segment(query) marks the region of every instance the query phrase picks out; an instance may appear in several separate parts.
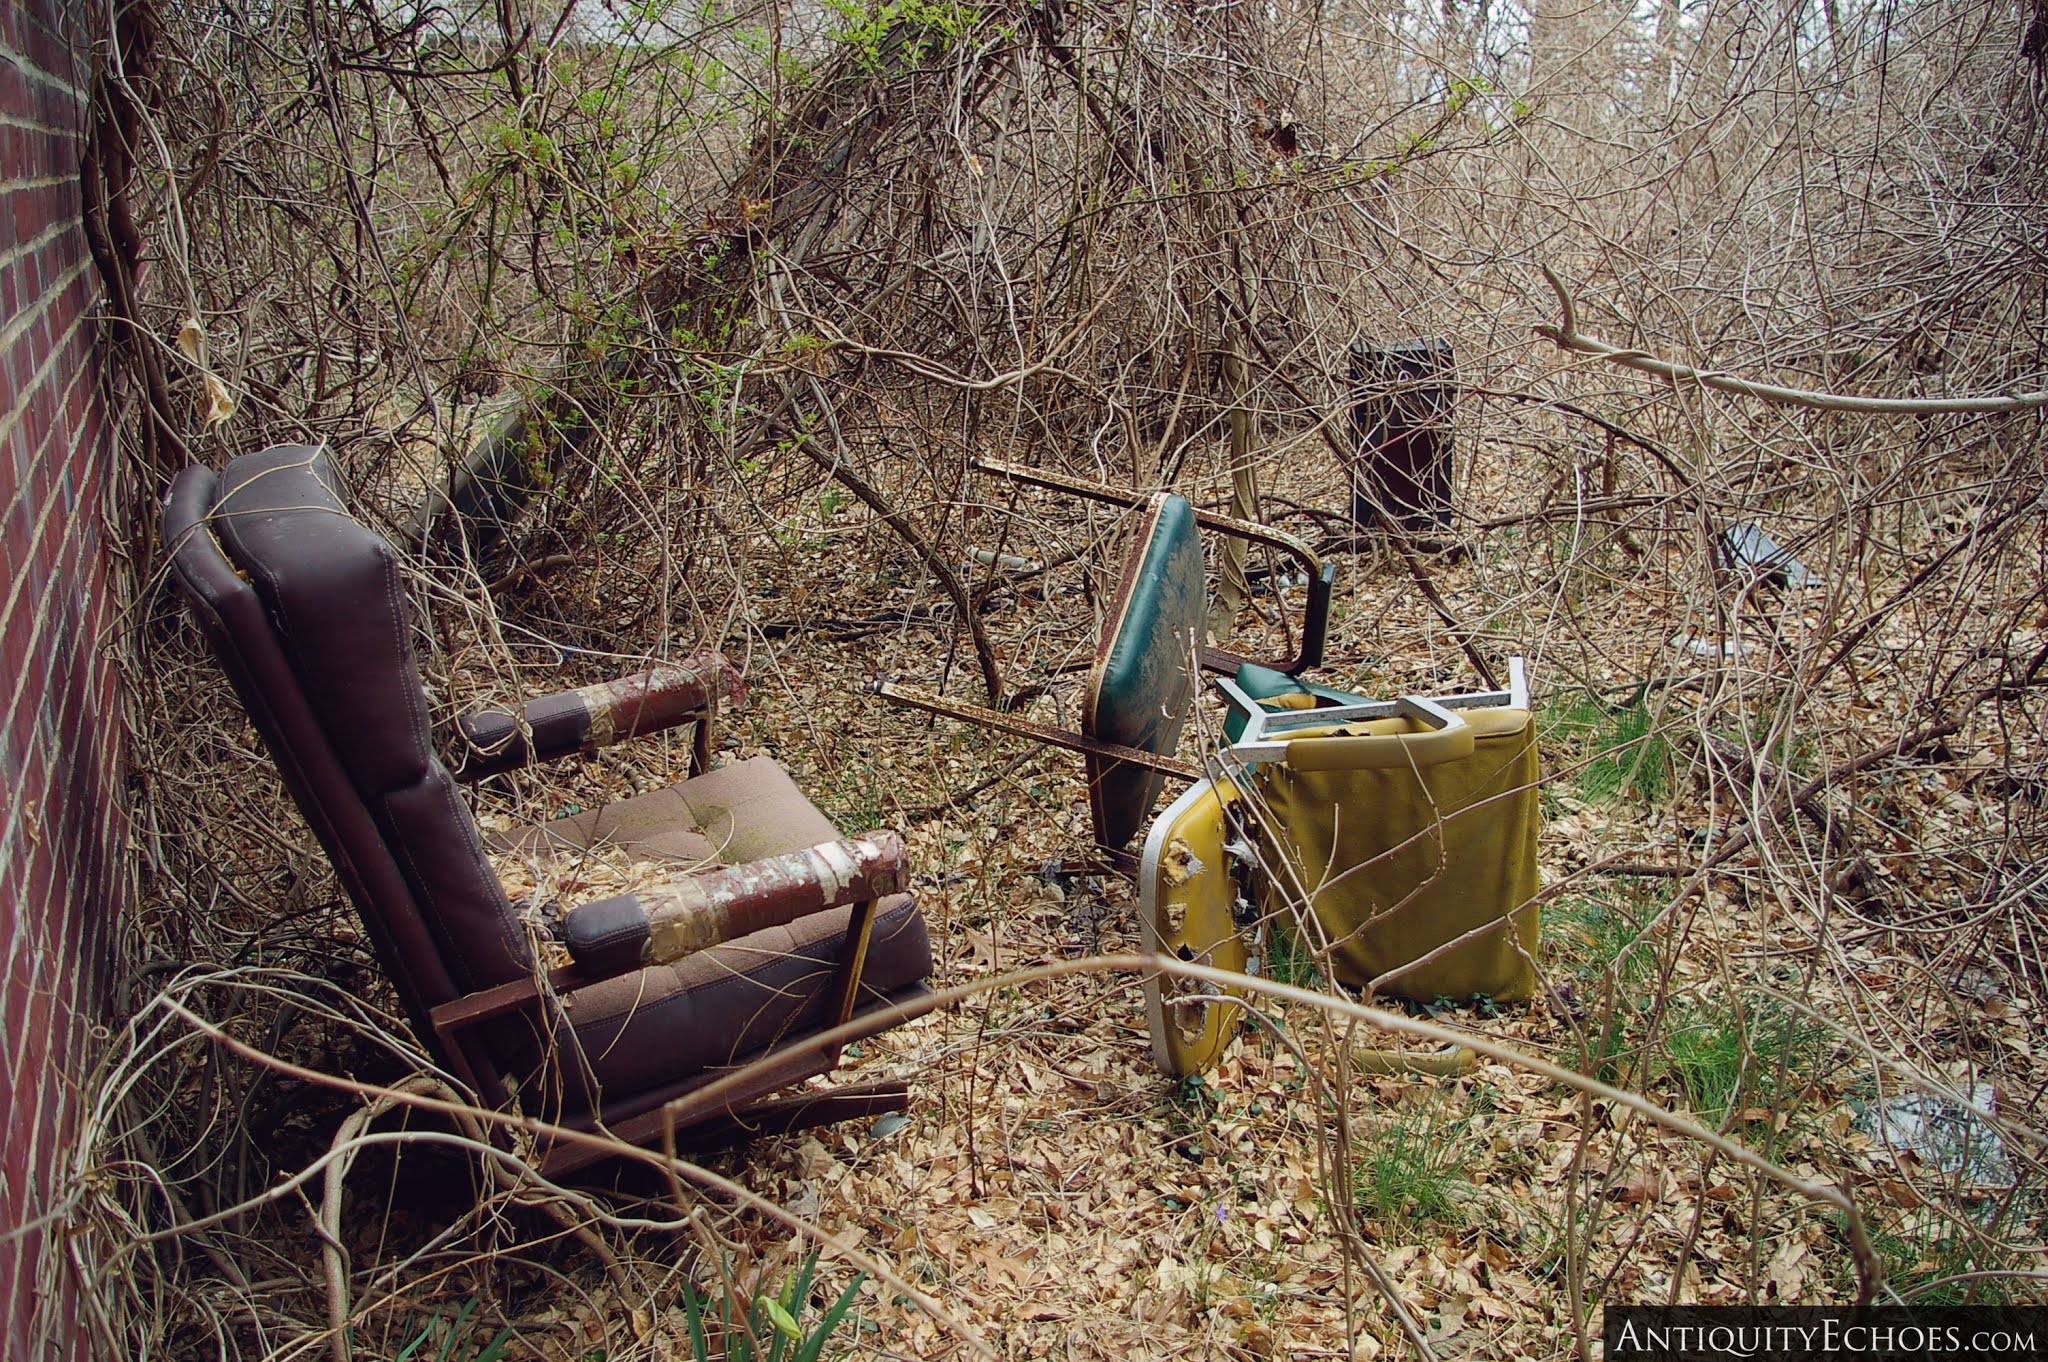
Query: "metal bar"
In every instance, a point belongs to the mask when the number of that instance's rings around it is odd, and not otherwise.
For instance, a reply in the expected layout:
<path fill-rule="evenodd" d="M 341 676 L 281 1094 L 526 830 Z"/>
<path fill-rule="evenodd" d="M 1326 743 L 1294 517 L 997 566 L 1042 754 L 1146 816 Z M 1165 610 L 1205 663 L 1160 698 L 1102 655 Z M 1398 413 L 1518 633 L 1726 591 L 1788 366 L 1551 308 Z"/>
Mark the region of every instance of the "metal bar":
<path fill-rule="evenodd" d="M 860 981 L 868 954 L 878 902 L 874 897 L 857 901 L 852 907 L 839 961 L 832 985 L 833 992 L 828 1008 L 834 1027 L 845 1024 L 852 1016 L 857 1000 Z"/>
<path fill-rule="evenodd" d="M 1415 717 L 1415 708 L 1447 710 L 1505 707 L 1528 709 L 1529 697 L 1525 658 L 1516 655 L 1509 660 L 1510 683 L 1508 689 L 1470 692 L 1445 697 L 1403 697 L 1295 711 L 1272 711 L 1250 696 L 1232 678 L 1218 677 L 1212 683 L 1229 703 L 1247 715 L 1246 727 L 1230 751 L 1240 759 L 1248 761 L 1277 760 L 1285 753 L 1283 735 L 1292 731 L 1409 715 Z"/>
<path fill-rule="evenodd" d="M 453 1044 L 456 1033 L 472 1025 L 531 1007 L 549 994 L 569 991 L 606 977 L 589 975 L 572 965 L 548 971 L 545 991 L 537 978 L 528 976 L 454 999 L 430 1009 L 429 1020 L 435 1031 Z"/>
<path fill-rule="evenodd" d="M 514 709 L 494 706 L 464 716 L 457 722 L 465 744 L 455 777 L 466 782 L 665 730 L 695 719 L 700 734 L 722 700 L 742 702 L 747 691 L 743 678 L 721 654 L 711 653 L 659 665 L 616 680 L 535 698 Z"/>
<path fill-rule="evenodd" d="M 655 1129 L 667 1123 L 677 1132 L 720 1115 L 735 1116 L 763 1097 L 816 1075 L 832 1072 L 838 1066 L 840 1047 L 820 1047 L 808 1036 L 753 1060 L 739 1073 L 706 1072 L 711 1081 L 664 1104 L 648 1115 L 655 1117 Z"/>
<path fill-rule="evenodd" d="M 1147 767 L 1177 778 L 1190 781 L 1201 779 L 1203 772 L 1194 764 L 1159 755 L 1136 747 L 1105 741 L 968 703 L 960 702 L 892 682 L 879 683 L 875 691 L 886 699 L 953 719 L 1040 741 L 1065 749 Z"/>
<path fill-rule="evenodd" d="M 687 773 L 692 778 L 706 773 L 711 767 L 715 737 L 714 730 L 716 708 L 715 704 L 696 720 Z"/>
<path fill-rule="evenodd" d="M 741 1112 L 766 1095 L 814 1075 L 834 1071 L 844 1046 L 869 1039 L 902 1023 L 902 1007 L 929 993 L 923 985 L 914 985 L 877 1000 L 855 1014 L 864 1024 L 833 1047 L 818 1044 L 819 1029 L 804 1033 L 734 1069 L 707 1070 L 701 1081 L 661 1105 L 678 1131 L 721 1112 Z"/>
<path fill-rule="evenodd" d="M 1342 711 L 1353 721 L 1366 717 L 1406 717 L 1439 731 L 1464 727 L 1464 720 L 1452 713 L 1452 708 L 1465 708 L 1418 696 L 1403 696 L 1389 702 L 1337 707 L 1316 712 L 1325 716 Z M 1228 749 L 1232 756 L 1247 763 L 1287 760 L 1290 750 L 1288 742 L 1271 720 L 1281 716 L 1263 710 L 1252 715 L 1241 738 Z M 1382 742 L 1381 738 L 1348 738 L 1336 740 L 1346 742 Z M 1375 711 L 1370 716 L 1362 715 L 1363 710 Z M 1238 688 L 1226 681 L 1218 684 Z M 1298 723 L 1291 727 L 1298 729 L 1304 726 Z"/>
<path fill-rule="evenodd" d="M 1255 720 L 1263 717 L 1262 736 L 1269 737 L 1291 730 L 1395 717 L 1405 712 L 1399 699 L 1276 713 L 1262 708 L 1251 711 Z M 1448 710 L 1510 706 L 1512 698 L 1510 690 L 1465 693 L 1453 696 L 1430 698 L 1432 703 Z M 1257 705 L 1228 678 L 1217 678 L 1213 684 L 1241 707 L 1247 703 Z"/>
<path fill-rule="evenodd" d="M 975 458 L 971 467 L 1015 481 L 1130 509 L 1141 507 L 1151 495 L 1132 492 L 1109 485 L 991 459 Z M 1307 544 L 1291 534 L 1254 522 L 1195 507 L 1192 511 L 1199 525 L 1268 545 L 1289 554 L 1307 568 L 1311 581 L 1321 573 L 1321 560 Z"/>
<path fill-rule="evenodd" d="M 725 866 L 576 906 L 563 917 L 563 936 L 574 962 L 588 970 L 605 971 L 628 965 L 656 965 L 825 910 L 905 891 L 910 878 L 900 834 L 886 829 L 732 866 Z"/>
<path fill-rule="evenodd" d="M 1134 510 L 1147 499 L 1145 495 L 1086 480 L 1009 463 L 1004 461 L 976 457 L 970 460 L 970 467 L 977 471 L 984 471 L 1022 483 L 1123 507 Z"/>
<path fill-rule="evenodd" d="M 1253 522 L 1192 507 L 1198 526 L 1266 545 L 1294 558 L 1305 570 L 1309 594 L 1299 650 L 1293 658 L 1280 662 L 1258 662 L 1292 676 L 1321 663 L 1334 578 L 1334 565 L 1325 565 L 1306 543 L 1285 532 Z M 1100 483 L 991 459 L 974 458 L 970 467 L 1021 483 L 1129 509 L 1140 508 L 1150 497 Z M 1211 671 L 1230 673 L 1243 663 L 1260 661 L 1217 648 L 1205 647 L 1200 650 L 1200 665 Z"/>
<path fill-rule="evenodd" d="M 678 1134 L 679 1146 L 689 1149 L 716 1148 L 728 1144 L 907 1110 L 912 1103 L 908 1083 L 887 1080 L 859 1085 L 848 1085 L 786 1098 L 758 1102 L 737 1111 L 729 1119 L 709 1121 Z"/>

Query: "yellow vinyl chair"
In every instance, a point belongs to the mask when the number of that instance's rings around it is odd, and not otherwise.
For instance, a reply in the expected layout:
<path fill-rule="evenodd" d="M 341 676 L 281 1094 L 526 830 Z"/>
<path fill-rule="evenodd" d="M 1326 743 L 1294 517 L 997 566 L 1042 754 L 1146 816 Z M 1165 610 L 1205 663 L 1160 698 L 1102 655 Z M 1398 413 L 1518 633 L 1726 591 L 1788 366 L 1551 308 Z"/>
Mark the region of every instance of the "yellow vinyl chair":
<path fill-rule="evenodd" d="M 1233 711 L 1226 740 L 1200 779 L 1153 822 L 1140 860 L 1140 919 L 1148 950 L 1238 974 L 1259 975 L 1268 955 L 1270 924 L 1285 916 L 1309 934 L 1345 986 L 1426 1001 L 1482 995 L 1501 1002 L 1525 999 L 1535 987 L 1537 764 L 1525 669 L 1517 657 L 1508 689 L 1437 698 L 1362 699 L 1264 672 L 1256 699 L 1241 679 L 1217 681 Z M 1195 1074 L 1212 1067 L 1238 1029 L 1244 990 L 1157 976 L 1145 988 L 1156 1063 L 1170 1076 Z M 1470 1052 L 1380 1057 L 1379 1067 L 1410 1070 L 1463 1067 Z"/>

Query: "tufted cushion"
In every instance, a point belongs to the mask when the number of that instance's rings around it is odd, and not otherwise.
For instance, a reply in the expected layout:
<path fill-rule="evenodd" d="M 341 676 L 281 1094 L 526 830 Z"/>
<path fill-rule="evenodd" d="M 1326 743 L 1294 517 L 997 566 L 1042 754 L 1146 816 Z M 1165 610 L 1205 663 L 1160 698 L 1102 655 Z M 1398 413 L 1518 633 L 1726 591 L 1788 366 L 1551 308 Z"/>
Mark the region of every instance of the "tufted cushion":
<path fill-rule="evenodd" d="M 679 1073 L 742 1062 L 781 1038 L 823 1024 L 830 976 L 841 955 L 850 911 L 843 908 L 815 914 L 663 965 L 642 969 L 577 990 L 565 999 L 568 1019 L 598 1092 L 610 1095 L 633 1093 Z M 907 894 L 879 902 L 855 1006 L 870 1004 L 923 980 L 931 970 L 927 924 Z"/>
<path fill-rule="evenodd" d="M 680 874 L 707 864 L 740 864 L 831 841 L 841 835 L 772 758 L 757 757 L 713 770 L 683 782 L 490 839 L 493 850 L 514 850 L 526 855 L 570 853 L 614 847 L 630 851 L 632 859 L 665 862 Z"/>
<path fill-rule="evenodd" d="M 465 989 L 483 988 L 519 977 L 530 968 L 525 937 L 481 847 L 475 824 L 433 750 L 425 694 L 413 652 L 410 619 L 395 552 L 384 539 L 350 516 L 342 501 L 337 478 L 324 451 L 310 446 L 279 446 L 233 461 L 221 475 L 208 524 L 229 558 L 260 596 L 300 690 L 405 875 L 414 903 L 442 948 L 451 976 Z"/>

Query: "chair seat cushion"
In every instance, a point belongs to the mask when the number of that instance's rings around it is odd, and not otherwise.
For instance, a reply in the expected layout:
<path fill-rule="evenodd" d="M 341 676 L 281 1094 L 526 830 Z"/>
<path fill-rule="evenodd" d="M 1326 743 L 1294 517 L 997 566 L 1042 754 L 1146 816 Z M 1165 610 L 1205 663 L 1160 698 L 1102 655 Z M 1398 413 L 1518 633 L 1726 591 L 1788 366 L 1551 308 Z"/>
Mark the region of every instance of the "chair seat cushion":
<path fill-rule="evenodd" d="M 631 860 L 667 863 L 679 874 L 710 864 L 739 864 L 835 840 L 841 835 L 772 758 L 758 757 L 716 769 L 678 784 L 491 839 L 492 849 L 532 856 L 614 851 Z"/>
<path fill-rule="evenodd" d="M 833 968 L 840 958 L 851 910 L 842 907 L 753 934 L 668 964 L 641 969 L 575 990 L 563 1000 L 581 1058 L 563 1054 L 565 1077 L 581 1069 L 598 1094 L 613 1098 L 665 1087 L 697 1071 L 745 1062 L 772 1043 L 821 1025 Z M 759 757 L 713 770 L 675 785 L 491 839 L 494 850 L 560 865 L 586 855 L 630 863 L 636 870 L 669 877 L 716 865 L 740 864 L 836 840 L 842 835 L 773 759 Z M 923 981 L 932 969 L 926 922 L 909 895 L 896 895 L 879 903 L 855 1008 L 866 1006 Z"/>
<path fill-rule="evenodd" d="M 598 1091 L 608 1095 L 635 1093 L 695 1071 L 745 1062 L 771 1043 L 822 1025 L 832 971 L 840 958 L 851 910 L 842 908 L 812 915 L 663 965 L 646 968 L 578 989 L 565 998 L 566 1014 Z M 880 901 L 855 1006 L 865 1007 L 925 979 L 932 968 L 926 924 L 911 897 L 899 895 Z M 566 1054 L 564 1069 L 573 1069 L 578 1061 Z"/>

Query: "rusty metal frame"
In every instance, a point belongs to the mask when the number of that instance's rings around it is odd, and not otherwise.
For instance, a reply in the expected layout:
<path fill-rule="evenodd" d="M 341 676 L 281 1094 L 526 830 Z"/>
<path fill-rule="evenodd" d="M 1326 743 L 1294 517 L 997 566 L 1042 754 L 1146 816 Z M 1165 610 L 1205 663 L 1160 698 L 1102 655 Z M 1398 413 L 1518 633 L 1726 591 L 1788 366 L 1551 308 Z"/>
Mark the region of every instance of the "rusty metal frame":
<path fill-rule="evenodd" d="M 1530 706 L 1526 661 L 1519 655 L 1509 658 L 1510 683 L 1507 688 L 1433 697 L 1411 696 L 1294 711 L 1275 712 L 1264 707 L 1229 678 L 1218 678 L 1212 683 L 1232 707 L 1247 715 L 1246 727 L 1236 742 L 1226 749 L 1232 758 L 1247 765 L 1286 760 L 1287 744 L 1284 735 L 1288 732 L 1406 715 L 1440 728 L 1454 710 L 1507 707 L 1527 710 Z"/>
<path fill-rule="evenodd" d="M 1264 661 L 1222 649 L 1204 646 L 1198 650 L 1201 665 L 1207 670 L 1229 674 L 1248 663 L 1270 667 L 1292 676 L 1321 664 L 1336 565 L 1324 563 L 1305 542 L 1280 530 L 1196 507 L 1192 508 L 1197 526 L 1273 548 L 1298 561 L 1307 575 L 1309 596 L 1301 626 L 1300 646 L 1292 659 Z M 1133 492 L 1106 484 L 978 456 L 970 461 L 970 468 L 1024 484 L 1130 510 L 1142 508 L 1151 494 Z"/>
<path fill-rule="evenodd" d="M 894 702 L 946 717 L 1035 740 L 1075 752 L 1143 766 L 1183 780 L 1192 781 L 1202 778 L 1202 770 L 1193 763 L 1152 753 L 1144 749 L 1107 741 L 970 703 L 952 700 L 917 688 L 886 681 L 876 685 L 876 693 Z"/>
<path fill-rule="evenodd" d="M 715 652 L 667 662 L 608 681 L 531 698 L 516 705 L 491 705 L 460 716 L 456 724 L 463 738 L 461 758 L 452 774 L 466 783 L 694 723 L 688 774 L 697 775 L 708 769 L 721 703 L 745 701 L 745 679 L 722 655 Z"/>

